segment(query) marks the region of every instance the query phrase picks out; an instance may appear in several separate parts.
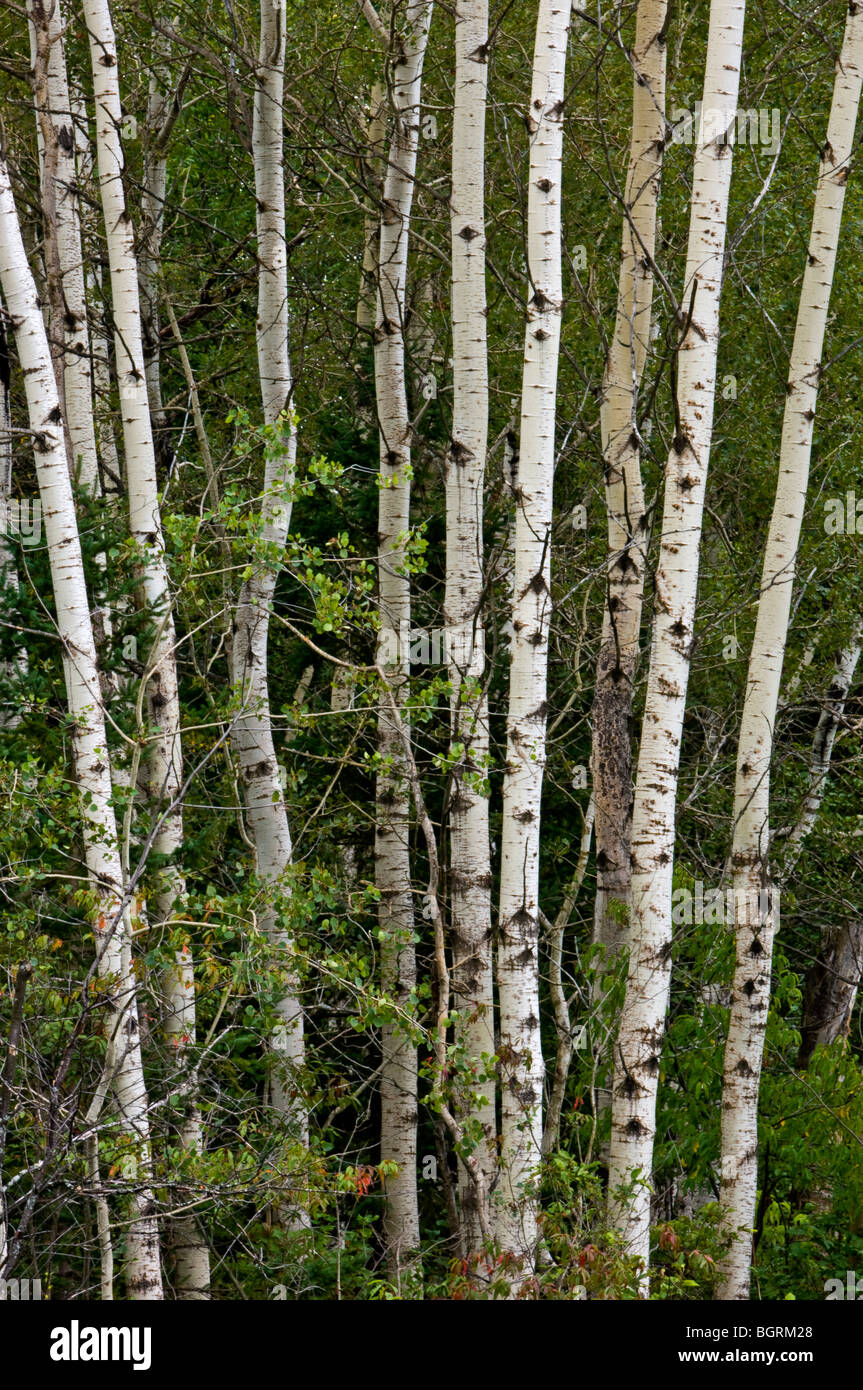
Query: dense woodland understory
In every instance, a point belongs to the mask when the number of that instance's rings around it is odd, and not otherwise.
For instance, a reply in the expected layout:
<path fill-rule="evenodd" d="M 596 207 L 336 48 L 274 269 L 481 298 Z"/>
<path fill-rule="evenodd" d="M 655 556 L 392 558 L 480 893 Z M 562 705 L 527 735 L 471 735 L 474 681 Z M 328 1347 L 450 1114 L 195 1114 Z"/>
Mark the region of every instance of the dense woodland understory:
<path fill-rule="evenodd" d="M 259 0 L 1 0 L 0 52 L 0 1279 L 38 1279 L 50 1299 L 289 1299 L 754 1300 L 815 1298 L 863 1260 L 863 1035 L 857 995 L 863 963 L 863 621 L 860 592 L 863 521 L 863 179 L 859 165 L 863 6 L 854 0 L 564 0 Z"/>

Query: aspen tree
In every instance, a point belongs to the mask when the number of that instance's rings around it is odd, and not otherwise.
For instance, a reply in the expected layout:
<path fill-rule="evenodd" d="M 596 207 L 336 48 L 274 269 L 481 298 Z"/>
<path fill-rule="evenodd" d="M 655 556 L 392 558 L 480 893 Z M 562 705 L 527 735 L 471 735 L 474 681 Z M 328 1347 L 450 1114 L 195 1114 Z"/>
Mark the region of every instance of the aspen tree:
<path fill-rule="evenodd" d="M 52 331 L 63 364 L 59 382 L 63 394 L 74 475 L 79 484 L 91 494 L 98 492 L 98 463 L 94 423 L 90 344 L 87 315 L 74 126 L 64 47 L 64 22 L 61 0 L 29 0 L 37 110 L 41 139 L 43 174 L 43 212 L 48 228 L 45 236 L 53 243 L 57 274 L 56 296 L 49 296 L 52 306 Z"/>
<path fill-rule="evenodd" d="M 93 207 L 98 198 L 98 192 L 94 185 L 94 165 L 92 145 L 89 136 L 87 105 L 79 87 L 70 90 L 76 150 L 76 178 L 81 197 L 81 230 L 85 283 L 85 301 L 88 308 L 88 328 L 90 339 L 95 432 L 102 490 L 106 497 L 113 497 L 120 493 L 121 469 L 111 413 L 111 385 L 108 342 L 101 329 L 101 309 L 103 298 L 102 273 Z"/>
<path fill-rule="evenodd" d="M 788 376 L 776 494 L 766 544 L 737 755 L 732 852 L 735 898 L 736 963 L 723 1078 L 721 1153 L 721 1201 L 726 1227 L 733 1237 L 716 1295 L 728 1301 L 749 1298 L 752 1230 L 755 1224 L 758 1171 L 757 1141 L 759 1085 L 770 996 L 772 951 L 778 915 L 770 868 L 770 770 L 777 705 L 790 616 L 795 569 L 806 498 L 824 339 L 863 77 L 863 8 L 853 2 L 848 9 L 844 38 L 838 62 L 826 139 L 822 150 L 810 236 Z"/>
<path fill-rule="evenodd" d="M 464 1084 L 470 1097 L 462 1119 L 474 1128 L 475 1154 L 488 1192 L 496 1166 L 495 1136 L 494 1015 L 492 966 L 491 879 L 488 794 L 485 789 L 489 751 L 488 705 L 485 684 L 483 501 L 488 423 L 488 386 L 484 203 L 485 167 L 484 151 L 488 66 L 488 0 L 458 0 L 455 13 L 456 59 L 453 122 L 451 211 L 453 392 L 452 435 L 446 459 L 446 589 L 444 603 L 448 671 L 451 688 L 451 789 L 449 799 L 450 861 L 449 884 L 454 986 L 460 1000 L 457 1044 L 464 1050 Z M 466 1167 L 460 1163 L 461 1226 L 464 1256 L 479 1248 L 481 1231 L 476 1211 L 477 1187 Z"/>
<path fill-rule="evenodd" d="M 614 1060 L 609 1182 L 611 1216 L 630 1254 L 641 1261 L 645 1280 L 649 1260 L 650 1194 L 657 1089 L 671 966 L 671 905 L 677 777 L 692 644 L 704 497 L 712 434 L 723 263 L 746 0 L 716 0 L 711 4 L 702 112 L 695 150 L 689 239 L 676 363 L 675 432 L 667 464 L 662 532 L 657 570 L 653 638 L 636 781 L 632 831 L 632 904 L 629 971 Z"/>
<path fill-rule="evenodd" d="M 281 982 L 270 1046 L 274 1059 L 270 1095 L 275 1110 L 296 1140 L 307 1142 L 307 1116 L 297 1091 L 298 1075 L 304 1063 L 304 1022 L 295 972 L 291 962 L 292 942 L 280 919 L 278 898 L 286 892 L 285 874 L 291 862 L 292 844 L 272 731 L 267 661 L 270 612 L 279 564 L 256 556 L 237 600 L 232 644 L 234 686 L 241 705 L 232 730 L 233 749 L 240 767 L 248 830 L 255 848 L 256 868 L 271 894 L 258 919 L 275 952 Z M 282 556 L 289 527 L 297 441 L 291 400 L 293 389 L 290 364 L 283 154 L 283 111 L 286 17 L 285 0 L 262 0 L 253 117 L 253 137 L 258 267 L 257 356 L 264 420 L 272 435 L 267 449 L 260 515 L 260 542 L 273 556 Z M 291 1208 L 291 1223 L 304 1226 L 308 1219 Z"/>
<path fill-rule="evenodd" d="M 186 890 L 179 859 L 183 843 L 181 789 L 183 769 L 173 607 L 162 532 L 156 462 L 145 376 L 141 309 L 133 225 L 127 209 L 124 186 L 123 123 L 116 44 L 108 0 L 85 0 L 84 11 L 89 38 L 96 118 L 96 162 L 108 252 L 115 340 L 115 359 L 121 406 L 130 533 L 138 548 L 140 597 L 151 615 L 156 634 L 145 658 L 146 706 L 150 732 L 147 755 L 148 800 L 151 812 L 159 817 L 152 848 L 166 863 L 155 899 L 154 927 L 158 925 L 170 935 L 172 917 Z M 196 1299 L 209 1284 L 209 1259 L 205 1244 L 186 1230 L 182 1237 L 186 1256 L 180 1272 L 190 1273 L 194 1262 L 193 1284 L 180 1293 Z M 181 982 L 191 963 L 191 949 L 185 941 L 175 952 L 177 967 L 166 970 L 163 985 L 168 990 L 167 1013 L 180 1015 L 193 1006 Z M 198 1249 L 195 1261 L 189 1252 Z"/>
<path fill-rule="evenodd" d="M 392 128 L 383 190 L 378 261 L 378 289 L 374 335 L 374 371 L 379 430 L 378 575 L 379 626 L 376 657 L 387 678 L 396 707 L 395 714 L 385 690 L 379 705 L 377 743 L 381 764 L 376 781 L 375 881 L 378 891 L 382 986 L 387 996 L 405 1008 L 417 984 L 410 854 L 410 803 L 407 758 L 398 722 L 408 693 L 411 594 L 405 544 L 410 522 L 411 437 L 405 365 L 405 320 L 409 230 L 419 138 L 422 74 L 432 10 L 430 0 L 408 0 L 401 34 L 395 29 L 387 59 L 392 108 Z M 387 1180 L 384 1232 L 389 1270 L 396 1277 L 420 1245 L 416 1164 L 417 1116 L 417 1048 L 402 1024 L 393 1022 L 382 1026 L 381 1121 L 381 1158 L 398 1164 L 398 1175 Z"/>
<path fill-rule="evenodd" d="M 132 1199 L 133 1212 L 126 1234 L 127 1288 L 131 1299 L 162 1299 L 158 1227 L 152 1190 L 148 1104 L 142 1064 L 136 988 L 131 959 L 132 922 L 128 897 L 124 892 L 98 668 L 64 436 L 62 412 L 37 293 L 24 248 L 5 157 L 0 157 L 0 280 L 24 378 L 42 510 L 42 523 L 51 569 L 58 632 L 63 648 L 68 707 L 73 723 L 70 734 L 74 772 L 79 791 L 82 833 L 90 885 L 95 904 L 95 939 L 99 975 L 106 983 L 105 1004 L 106 1066 L 120 1119 L 134 1146 L 137 1173 Z"/>
<path fill-rule="evenodd" d="M 633 70 L 632 134 L 624 195 L 622 245 L 615 324 L 605 367 L 601 424 L 608 527 L 608 564 L 601 644 L 597 662 L 592 719 L 592 776 L 594 793 L 597 879 L 593 941 L 605 949 L 600 972 L 625 941 L 630 895 L 630 845 L 632 806 L 632 702 L 641 623 L 647 527 L 640 463 L 641 441 L 638 425 L 639 390 L 649 346 L 653 290 L 658 196 L 665 139 L 665 80 L 667 45 L 668 0 L 639 0 L 631 59 Z"/>
<path fill-rule="evenodd" d="M 537 1239 L 536 1172 L 541 1156 L 544 1066 L 540 1033 L 539 972 L 539 868 L 540 806 L 545 754 L 547 667 L 551 612 L 550 565 L 557 378 L 563 300 L 561 254 L 561 198 L 565 67 L 571 10 L 562 0 L 539 0 L 528 121 L 530 143 L 527 222 L 528 285 L 514 540 L 514 563 L 506 761 L 503 787 L 498 969 L 502 1118 L 497 1239 L 503 1251 L 516 1256 L 524 1269 L 532 1269 Z"/>

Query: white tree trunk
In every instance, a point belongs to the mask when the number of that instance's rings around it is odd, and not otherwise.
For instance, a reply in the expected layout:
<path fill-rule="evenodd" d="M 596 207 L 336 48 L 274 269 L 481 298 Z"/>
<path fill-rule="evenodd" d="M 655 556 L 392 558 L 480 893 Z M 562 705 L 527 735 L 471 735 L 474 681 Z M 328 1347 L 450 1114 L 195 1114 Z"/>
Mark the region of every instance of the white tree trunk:
<path fill-rule="evenodd" d="M 475 1155 L 488 1193 L 496 1169 L 493 987 L 489 807 L 486 785 L 489 753 L 488 703 L 485 688 L 483 499 L 488 425 L 488 379 L 485 275 L 484 154 L 488 61 L 488 0 L 457 0 L 455 19 L 456 58 L 453 125 L 451 215 L 453 381 L 452 437 L 446 463 L 446 585 L 444 608 L 448 669 L 451 686 L 451 787 L 449 801 L 450 853 L 449 889 L 454 988 L 458 996 L 459 1020 L 456 1043 L 465 1053 L 461 1080 L 467 1093 L 459 1107 L 459 1119 L 474 1130 Z M 477 1186 L 465 1165 L 460 1163 L 461 1231 L 464 1256 L 481 1246 L 481 1224 L 476 1210 Z"/>
<path fill-rule="evenodd" d="M 403 572 L 405 561 L 404 539 L 410 524 L 411 441 L 405 368 L 405 314 L 409 230 L 419 134 L 422 73 L 432 9 L 431 0 L 408 0 L 403 34 L 396 33 L 388 56 L 393 128 L 384 183 L 378 261 L 378 295 L 374 335 L 375 385 L 379 424 L 378 589 L 380 620 L 377 658 L 389 680 L 398 711 L 404 706 L 408 684 L 408 639 L 411 605 L 409 576 Z M 378 750 L 384 763 L 376 784 L 375 881 L 380 894 L 381 976 L 384 993 L 405 1007 L 416 984 L 413 905 L 409 841 L 410 805 L 406 754 L 397 721 L 384 692 L 378 713 Z M 417 1108 L 417 1049 L 403 1028 L 393 1023 L 382 1026 L 381 1123 L 381 1158 L 396 1161 L 399 1175 L 387 1180 L 384 1233 L 389 1271 L 396 1278 L 420 1245 L 416 1164 Z"/>
<path fill-rule="evenodd" d="M 757 1137 L 759 1083 L 770 996 L 772 949 L 778 914 L 774 894 L 770 891 L 769 838 L 770 772 L 776 711 L 790 614 L 795 568 L 806 498 L 823 345 L 861 90 L 863 62 L 863 10 L 854 4 L 848 14 L 821 163 L 788 378 L 776 495 L 766 544 L 755 632 L 750 656 L 737 759 L 732 854 L 735 893 L 736 963 L 723 1081 L 721 1157 L 721 1201 L 726 1225 L 734 1240 L 723 1265 L 717 1296 L 727 1300 L 748 1299 L 758 1174 Z"/>
<path fill-rule="evenodd" d="M 120 493 L 121 469 L 111 413 L 111 385 L 107 341 L 100 328 L 104 320 L 101 267 L 99 263 L 99 246 L 92 204 L 99 194 L 94 185 L 94 167 L 92 146 L 89 138 L 87 107 L 80 89 L 76 88 L 71 94 L 76 150 L 77 183 L 82 196 L 81 229 L 84 260 L 85 298 L 89 312 L 88 329 L 90 335 L 94 416 L 102 489 L 107 497 Z"/>
<path fill-rule="evenodd" d="M 162 534 L 155 458 L 144 371 L 141 313 L 133 227 L 127 210 L 123 181 L 124 159 L 120 135 L 122 123 L 116 45 L 107 0 L 85 0 L 85 15 L 89 34 L 96 110 L 97 164 L 108 250 L 115 335 L 116 372 L 119 388 L 124 441 L 130 531 L 138 547 L 141 600 L 153 618 L 156 635 L 144 662 L 148 675 L 147 706 L 149 723 L 157 732 L 150 742 L 148 777 L 152 807 L 173 806 L 152 848 L 159 854 L 175 859 L 182 845 L 182 811 L 176 800 L 182 779 L 182 757 L 172 601 Z M 166 872 L 165 903 L 169 916 L 174 898 L 183 890 L 176 867 Z"/>
<path fill-rule="evenodd" d="M 60 281 L 61 320 L 52 331 L 63 336 L 63 388 L 74 475 L 81 486 L 93 495 L 98 491 L 98 464 L 94 424 L 90 348 L 76 163 L 75 129 L 66 66 L 64 40 L 64 18 L 60 0 L 29 0 L 28 7 L 36 59 L 38 112 L 46 175 L 52 184 L 44 199 L 44 213 L 52 219 Z M 51 149 L 50 169 L 46 158 L 48 145 Z"/>
<path fill-rule="evenodd" d="M 85 0 L 84 11 L 88 30 L 95 99 L 97 168 L 108 251 L 115 336 L 115 356 L 122 417 L 130 532 L 138 547 L 139 595 L 154 624 L 155 634 L 150 651 L 144 654 L 148 723 L 154 732 L 148 741 L 147 762 L 148 797 L 151 811 L 160 821 L 151 849 L 165 860 L 153 924 L 168 926 L 186 891 L 179 861 L 184 840 L 180 794 L 183 768 L 172 599 L 161 526 L 156 463 L 144 367 L 142 320 L 133 226 L 126 206 L 121 128 L 123 124 L 116 43 L 107 0 Z M 206 1247 L 199 1242 L 197 1266 L 188 1296 L 198 1298 L 210 1282 Z M 168 998 L 168 1013 L 178 1013 L 194 1005 L 184 998 Z M 179 990 L 177 971 L 168 970 L 165 983 L 172 996 Z"/>
<path fill-rule="evenodd" d="M 608 520 L 608 562 L 606 598 L 592 712 L 592 776 L 594 792 L 597 877 L 593 941 L 606 949 L 599 975 L 626 941 L 628 923 L 621 909 L 629 910 L 631 878 L 632 757 L 632 703 L 641 624 L 647 528 L 640 464 L 641 445 L 637 422 L 640 385 L 649 346 L 658 197 L 665 137 L 665 84 L 668 0 L 639 0 L 633 49 L 633 108 L 631 144 L 625 190 L 621 257 L 615 326 L 606 362 L 601 421 Z"/>
<path fill-rule="evenodd" d="M 107 1061 L 118 1111 L 135 1147 L 138 1173 L 131 1218 L 126 1237 L 128 1294 L 133 1299 L 160 1299 L 162 1295 L 158 1233 L 151 1179 L 148 1109 L 142 1064 L 135 981 L 131 965 L 131 918 L 125 902 L 96 655 L 64 438 L 63 419 L 37 293 L 25 253 L 5 160 L 0 159 L 0 278 L 24 376 L 42 509 L 43 529 L 51 567 L 58 632 L 62 641 L 69 712 L 74 722 L 71 740 L 74 771 L 80 794 L 82 832 L 90 883 L 98 905 L 95 932 L 99 974 L 106 982 Z"/>
<path fill-rule="evenodd" d="M 240 766 L 249 834 L 255 846 L 257 873 L 273 888 L 259 921 L 279 957 L 284 987 L 276 1009 L 278 1019 L 270 1039 L 274 1062 L 271 1090 L 272 1104 L 295 1138 L 307 1143 L 307 1116 L 297 1092 L 297 1074 L 304 1064 L 304 1020 L 291 958 L 292 943 L 277 918 L 278 896 L 286 891 L 284 877 L 291 860 L 292 846 L 271 725 L 267 662 L 269 615 L 277 577 L 277 567 L 255 558 L 251 575 L 240 592 L 234 621 L 233 654 L 234 683 L 242 704 L 232 732 L 233 748 Z M 259 56 L 254 103 L 253 152 L 257 208 L 258 292 L 257 350 L 264 419 L 274 429 L 279 446 L 268 450 L 260 515 L 261 539 L 275 555 L 283 553 L 289 525 L 296 454 L 296 433 L 291 404 L 292 383 L 288 345 L 288 300 L 283 169 L 283 101 L 286 15 L 284 0 L 262 0 Z M 306 1221 L 291 1208 L 294 1224 Z"/>
<path fill-rule="evenodd" d="M 630 1254 L 642 1261 L 645 1278 L 649 1260 L 650 1194 L 657 1089 L 670 975 L 672 882 L 677 779 L 694 622 L 703 505 L 712 434 L 723 261 L 746 0 L 712 0 L 702 109 L 706 114 L 697 135 L 687 265 L 681 304 L 682 321 L 677 359 L 676 430 L 667 465 L 661 546 L 657 571 L 653 639 L 636 782 L 632 832 L 632 906 L 629 974 L 615 1053 L 609 1174 L 610 1212 Z M 618 1189 L 635 1181 L 635 1190 L 621 1199 Z"/>
<path fill-rule="evenodd" d="M 533 1268 L 537 1238 L 537 1202 L 534 1179 L 541 1156 L 544 1067 L 540 1031 L 539 978 L 539 872 L 541 795 L 545 756 L 547 667 L 551 609 L 550 562 L 558 358 L 562 315 L 561 211 L 564 80 L 571 9 L 563 0 L 540 0 L 527 125 L 530 137 L 527 237 L 529 293 L 526 314 L 518 474 L 514 489 L 516 503 L 511 652 L 505 776 L 503 786 L 498 970 L 502 1120 L 497 1238 L 503 1252 L 516 1256 L 525 1272 Z"/>

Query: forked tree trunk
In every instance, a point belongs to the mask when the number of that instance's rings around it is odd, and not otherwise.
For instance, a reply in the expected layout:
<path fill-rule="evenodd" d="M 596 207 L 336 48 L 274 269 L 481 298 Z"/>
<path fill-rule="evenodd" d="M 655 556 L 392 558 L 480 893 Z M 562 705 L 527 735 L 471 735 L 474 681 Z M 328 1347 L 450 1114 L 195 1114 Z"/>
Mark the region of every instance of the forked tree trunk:
<path fill-rule="evenodd" d="M 485 274 L 484 155 L 488 59 L 488 0 L 458 0 L 455 15 L 456 60 L 453 125 L 451 214 L 453 383 L 452 436 L 446 462 L 446 587 L 444 607 L 448 672 L 451 685 L 451 787 L 449 803 L 450 851 L 449 891 L 453 962 L 452 979 L 460 1010 L 455 1042 L 464 1054 L 459 1080 L 464 1089 L 458 1108 L 488 1193 L 496 1167 L 493 985 L 488 780 L 489 734 L 485 672 L 483 502 L 488 422 L 488 378 Z M 459 1181 L 462 1250 L 465 1257 L 481 1246 L 481 1225 L 476 1208 L 478 1186 L 462 1162 Z"/>
<path fill-rule="evenodd" d="M 788 377 L 776 495 L 766 544 L 755 632 L 750 656 L 737 759 L 732 852 L 736 926 L 736 964 L 723 1079 L 721 1154 L 721 1205 L 732 1243 L 724 1262 L 717 1297 L 727 1300 L 748 1299 L 758 1174 L 757 1135 L 759 1086 L 770 997 L 772 952 L 778 914 L 776 896 L 770 886 L 770 771 L 777 704 L 789 623 L 795 568 L 806 498 L 824 339 L 863 76 L 863 8 L 853 3 L 848 14 L 818 178 L 812 224 Z"/>
<path fill-rule="evenodd" d="M 557 376 L 562 313 L 561 214 L 564 82 L 571 9 L 563 0 L 539 0 L 528 123 L 530 142 L 527 229 L 528 286 L 515 521 L 511 651 L 505 776 L 503 786 L 498 968 L 502 1110 L 497 1236 L 502 1252 L 516 1258 L 524 1272 L 532 1269 L 537 1241 L 537 1170 L 541 1153 L 544 1068 L 539 1021 L 539 873 L 541 792 L 546 753 L 546 690 L 551 607 L 550 566 Z M 515 1274 L 511 1284 L 517 1288 L 521 1275 Z"/>
<path fill-rule="evenodd" d="M 23 370 L 41 504 L 43 529 L 51 568 L 58 631 L 63 647 L 74 775 L 79 789 L 81 822 L 88 873 L 94 900 L 95 933 L 99 975 L 106 982 L 105 1007 L 106 1062 L 120 1119 L 132 1145 L 137 1164 L 131 1219 L 126 1232 L 127 1290 L 131 1299 L 162 1299 L 158 1227 L 153 1193 L 147 1096 L 142 1063 L 135 979 L 131 962 L 131 915 L 123 896 L 123 882 L 98 669 L 64 437 L 63 417 L 37 292 L 26 257 L 5 160 L 0 157 L 0 279 Z"/>
<path fill-rule="evenodd" d="M 133 227 L 126 205 L 121 130 L 123 124 L 116 43 L 107 0 L 85 0 L 84 11 L 89 37 L 95 101 L 97 166 L 108 252 L 115 337 L 115 357 L 122 419 L 130 532 L 138 548 L 139 597 L 151 618 L 155 632 L 151 648 L 144 656 L 147 716 L 151 731 L 147 755 L 148 798 L 151 812 L 160 822 L 151 848 L 164 862 L 153 925 L 168 926 L 186 891 L 180 863 L 183 841 L 181 790 L 183 768 L 172 599 L 162 533 L 156 464 L 144 366 L 142 320 Z M 209 1260 L 205 1244 L 198 1242 L 197 1269 L 188 1295 L 197 1299 L 209 1283 Z M 166 971 L 169 1014 L 191 1007 L 185 997 L 171 998 L 178 989 L 178 971 Z M 184 941 L 184 969 L 191 962 L 191 953 Z"/>
<path fill-rule="evenodd" d="M 378 294 L 374 338 L 375 385 L 379 426 L 378 581 L 379 612 L 378 663 L 387 676 L 397 709 L 395 714 L 384 691 L 379 708 L 377 744 L 382 763 L 376 784 L 375 871 L 381 934 L 381 980 L 384 993 L 404 1009 L 417 982 L 410 852 L 410 803 L 407 758 L 397 716 L 403 710 L 409 686 L 410 577 L 405 571 L 405 539 L 410 523 L 411 438 L 405 366 L 405 322 L 408 244 L 419 134 L 422 73 L 432 9 L 431 0 L 408 0 L 402 33 L 396 33 L 388 58 L 393 126 L 384 181 L 378 260 Z M 381 1159 L 396 1161 L 399 1174 L 387 1180 L 384 1233 L 389 1271 L 397 1279 L 420 1246 L 417 1194 L 417 1057 L 415 1044 L 402 1024 L 396 1021 L 382 1026 L 381 1121 Z"/>
<path fill-rule="evenodd" d="M 233 677 L 241 708 L 233 726 L 232 743 L 240 768 L 249 834 L 255 847 L 256 867 L 270 894 L 258 919 L 275 952 L 274 964 L 282 979 L 270 1044 L 273 1060 L 270 1095 L 291 1139 L 308 1142 L 307 1114 L 297 1086 L 304 1061 L 304 1021 L 292 955 L 292 941 L 279 919 L 279 898 L 288 891 L 284 877 L 291 861 L 292 845 L 271 724 L 268 673 L 269 620 L 278 567 L 255 556 L 237 602 L 233 638 Z M 253 119 L 253 154 L 257 210 L 258 292 L 257 351 L 264 420 L 274 433 L 267 453 L 260 516 L 260 540 L 274 556 L 283 554 L 289 526 L 296 457 L 296 427 L 291 405 L 292 385 L 288 338 L 288 299 L 283 156 L 283 113 L 286 13 L 284 0 L 261 0 L 260 36 Z M 296 1227 L 308 1222 L 292 1201 L 284 1207 L 288 1221 Z"/>
<path fill-rule="evenodd" d="M 695 153 L 688 253 L 681 307 L 682 322 L 677 356 L 676 429 L 667 464 L 661 544 L 657 570 L 654 627 L 633 812 L 631 942 L 628 982 L 615 1051 L 609 1177 L 610 1213 L 629 1253 L 642 1262 L 645 1293 L 649 1259 L 650 1195 L 657 1090 L 671 967 L 672 930 L 671 907 L 676 798 L 681 739 L 692 646 L 704 497 L 712 434 L 724 250 L 746 0 L 712 0 L 701 121 Z"/>

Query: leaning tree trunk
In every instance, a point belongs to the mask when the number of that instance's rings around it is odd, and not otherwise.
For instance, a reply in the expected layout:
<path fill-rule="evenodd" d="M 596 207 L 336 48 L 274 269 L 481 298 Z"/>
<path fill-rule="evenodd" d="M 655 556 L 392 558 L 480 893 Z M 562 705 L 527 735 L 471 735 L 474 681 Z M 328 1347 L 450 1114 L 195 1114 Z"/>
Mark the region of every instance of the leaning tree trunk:
<path fill-rule="evenodd" d="M 604 949 L 598 964 L 598 981 L 627 938 L 631 888 L 632 746 L 633 692 L 641 626 L 647 525 L 640 465 L 641 442 L 638 426 L 639 389 L 649 347 L 658 197 L 665 138 L 665 94 L 668 0 L 639 0 L 631 59 L 633 67 L 632 133 L 626 186 L 616 321 L 606 363 L 601 424 L 608 522 L 608 563 L 601 643 L 597 663 L 592 718 L 592 776 L 594 797 L 597 877 L 593 941 Z"/>
<path fill-rule="evenodd" d="M 452 435 L 446 462 L 446 587 L 444 603 L 447 658 L 451 692 L 451 788 L 449 802 L 450 852 L 449 890 L 453 962 L 452 979 L 460 1010 L 455 1042 L 463 1052 L 459 1119 L 470 1128 L 484 1193 L 489 1192 L 496 1165 L 495 1132 L 494 1023 L 488 780 L 489 736 L 485 674 L 483 500 L 488 420 L 488 379 L 485 274 L 484 153 L 488 63 L 488 0 L 458 0 L 455 15 L 456 64 L 453 121 L 451 215 L 453 384 Z M 469 1168 L 460 1163 L 461 1234 L 464 1257 L 480 1248 L 482 1227 L 476 1207 L 480 1190 Z"/>
<path fill-rule="evenodd" d="M 770 891 L 769 839 L 770 773 L 776 712 L 790 615 L 795 566 L 806 499 L 823 346 L 860 96 L 863 61 L 863 9 L 854 4 L 849 10 L 836 77 L 826 140 L 822 151 L 810 237 L 788 377 L 776 495 L 766 544 L 755 632 L 750 656 L 737 759 L 732 856 L 735 895 L 736 961 L 723 1082 L 721 1150 L 721 1206 L 732 1243 L 723 1264 L 717 1296 L 728 1301 L 748 1299 L 758 1177 L 757 1134 L 759 1085 L 770 998 L 772 952 L 777 913 L 776 895 Z"/>
<path fill-rule="evenodd" d="M 388 56 L 393 124 L 383 191 L 378 262 L 378 294 L 374 340 L 375 385 L 379 427 L 378 590 L 380 616 L 377 657 L 395 701 L 395 712 L 384 691 L 378 711 L 378 749 L 382 764 L 376 784 L 375 880 L 379 895 L 382 987 L 388 997 L 405 1009 L 417 982 L 410 855 L 410 807 L 407 756 L 399 725 L 408 692 L 408 640 L 411 602 L 405 550 L 410 510 L 411 439 L 405 366 L 405 321 L 408 243 L 419 133 L 422 72 L 432 11 L 430 0 L 408 0 L 403 34 L 396 34 Z M 382 1026 L 381 1121 L 381 1158 L 396 1161 L 399 1174 L 387 1180 L 384 1233 L 389 1271 L 396 1278 L 420 1246 L 416 1164 L 417 1122 L 417 1058 L 415 1044 L 403 1024 L 395 1021 Z"/>
<path fill-rule="evenodd" d="M 149 806 L 159 825 L 151 847 L 164 864 L 153 925 L 168 925 L 186 891 L 179 861 L 183 843 L 181 791 L 183 765 L 172 600 L 161 525 L 156 464 L 145 376 L 141 310 L 133 227 L 126 205 L 124 186 L 124 157 L 121 139 L 122 116 L 116 43 L 107 0 L 85 0 L 84 11 L 89 36 L 95 100 L 97 166 L 108 252 L 115 339 L 115 356 L 122 417 L 130 532 L 138 550 L 139 597 L 154 625 L 152 646 L 144 659 L 148 723 L 154 732 L 148 741 L 147 773 Z M 196 1238 L 198 1251 L 192 1284 L 180 1294 L 198 1299 L 209 1284 L 209 1256 L 204 1242 L 186 1230 L 182 1238 L 186 1251 Z M 191 1006 L 184 998 L 169 998 L 167 1007 L 170 1014 Z M 179 972 L 171 968 L 166 974 L 169 990 L 176 992 Z M 191 954 L 186 941 L 178 953 L 184 969 L 189 967 Z M 191 1271 L 191 1257 L 183 1267 Z"/>
<path fill-rule="evenodd" d="M 270 1045 L 273 1061 L 270 1092 L 273 1107 L 291 1138 L 307 1144 L 309 1122 L 298 1088 L 298 1075 L 304 1064 L 304 1021 L 292 959 L 292 941 L 279 920 L 279 897 L 288 891 L 285 876 L 291 861 L 292 845 L 271 724 L 268 675 L 269 619 L 278 570 L 263 554 L 252 559 L 250 576 L 242 586 L 235 613 L 232 647 L 234 685 L 241 704 L 231 732 L 234 752 L 240 766 L 249 834 L 255 847 L 256 868 L 269 893 L 259 920 L 271 945 L 281 981 Z M 273 432 L 273 442 L 267 453 L 260 516 L 261 549 L 271 555 L 282 556 L 289 527 L 297 440 L 291 403 L 292 385 L 288 340 L 288 298 L 283 157 L 283 101 L 286 18 L 285 0 L 262 0 L 253 125 L 253 154 L 257 211 L 258 289 L 257 351 L 264 420 Z M 283 1208 L 291 1225 L 306 1226 L 307 1218 L 292 1201 Z"/>
<path fill-rule="evenodd" d="M 503 1252 L 515 1258 L 523 1271 L 532 1269 L 537 1243 L 536 1172 L 541 1156 L 544 1067 L 540 1031 L 539 972 L 539 873 L 541 792 L 545 759 L 547 665 L 551 610 L 550 566 L 557 376 L 562 313 L 561 214 L 564 79 L 571 9 L 560 0 L 539 0 L 528 125 L 530 148 L 527 226 L 528 285 L 515 524 L 511 654 L 505 776 L 503 786 L 498 968 L 502 1118 L 497 1239 Z"/>
<path fill-rule="evenodd" d="M 23 371 L 48 556 L 51 569 L 58 632 L 63 648 L 74 774 L 79 789 L 81 824 L 89 879 L 96 904 L 95 938 L 99 974 L 105 982 L 106 1064 L 121 1121 L 133 1144 L 138 1168 L 131 1217 L 126 1233 L 127 1287 L 130 1298 L 149 1300 L 162 1298 L 158 1227 L 153 1193 L 147 1096 L 142 1065 L 136 987 L 131 960 L 131 913 L 124 892 L 99 675 L 64 436 L 63 417 L 38 297 L 22 240 L 5 158 L 0 157 L 0 280 Z"/>
<path fill-rule="evenodd" d="M 704 498 L 711 443 L 719 334 L 719 310 L 746 0 L 715 0 L 711 5 L 701 124 L 695 154 L 687 266 L 681 303 L 675 405 L 676 429 L 667 464 L 662 535 L 657 571 L 654 628 L 633 811 L 631 944 L 628 979 L 615 1053 L 609 1176 L 610 1214 L 630 1254 L 641 1262 L 645 1289 L 649 1261 L 650 1195 L 657 1089 L 671 966 L 671 900 L 677 779 L 693 634 Z"/>

